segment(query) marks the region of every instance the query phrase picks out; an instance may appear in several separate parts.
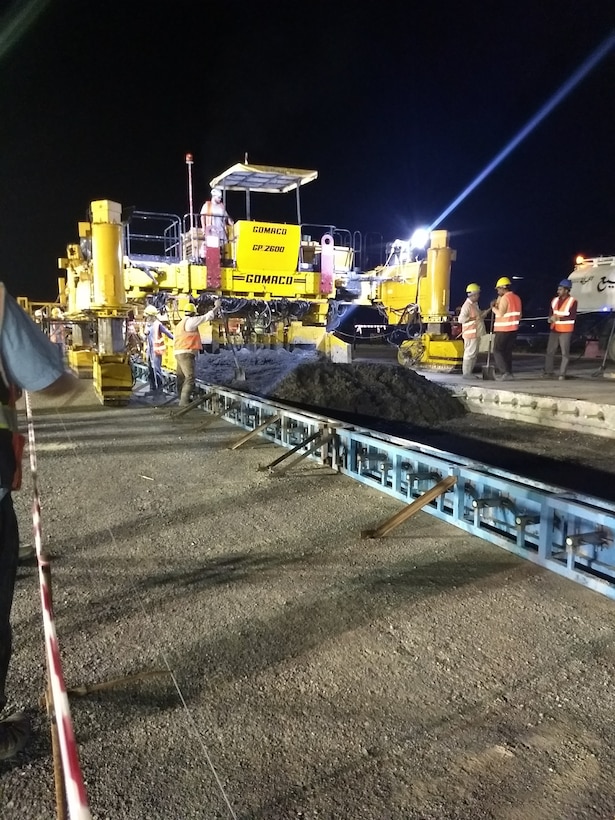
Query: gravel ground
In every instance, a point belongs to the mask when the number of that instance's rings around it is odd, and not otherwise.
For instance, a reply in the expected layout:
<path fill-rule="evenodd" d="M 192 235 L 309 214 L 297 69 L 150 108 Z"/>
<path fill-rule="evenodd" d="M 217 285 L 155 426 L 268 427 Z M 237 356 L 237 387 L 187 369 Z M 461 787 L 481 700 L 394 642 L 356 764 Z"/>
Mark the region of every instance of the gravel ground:
<path fill-rule="evenodd" d="M 613 730 L 613 602 L 421 513 L 380 541 L 362 541 L 358 534 L 399 510 L 397 501 L 308 462 L 277 479 L 257 470 L 281 452 L 262 440 L 231 452 L 227 447 L 241 432 L 221 420 L 199 432 L 200 414 L 172 422 L 166 408 L 147 407 L 141 400 L 124 409 L 105 408 L 85 405 L 56 411 L 34 398 L 45 548 L 51 553 L 54 607 L 67 687 L 120 680 L 114 687 L 71 697 L 71 709 L 93 818 L 250 818 L 411 819 L 500 818 L 504 820 L 606 818 L 615 815 Z M 35 724 L 34 740 L 15 762 L 0 764 L 2 818 L 55 817 L 53 772 L 47 719 L 37 704 L 44 687 L 44 656 L 36 568 L 21 568 L 14 607 L 15 651 L 9 682 L 13 708 L 26 708 Z M 23 530 L 27 534 L 31 496 L 28 480 L 15 500 Z M 132 679 L 154 669 L 162 674 Z"/>

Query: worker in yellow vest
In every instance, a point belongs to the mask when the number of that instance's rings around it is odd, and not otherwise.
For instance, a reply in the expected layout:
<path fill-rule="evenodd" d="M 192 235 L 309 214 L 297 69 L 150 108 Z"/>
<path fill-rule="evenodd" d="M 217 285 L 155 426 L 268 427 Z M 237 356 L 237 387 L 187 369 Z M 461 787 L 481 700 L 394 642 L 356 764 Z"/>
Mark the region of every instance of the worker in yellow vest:
<path fill-rule="evenodd" d="M 570 356 L 571 339 L 575 324 L 577 313 L 577 300 L 569 294 L 573 283 L 568 279 L 564 279 L 558 284 L 557 295 L 551 300 L 548 321 L 550 329 L 545 360 L 544 378 L 554 378 L 554 358 L 558 348 L 561 352 L 561 364 L 558 378 L 562 381 L 566 379 Z"/>

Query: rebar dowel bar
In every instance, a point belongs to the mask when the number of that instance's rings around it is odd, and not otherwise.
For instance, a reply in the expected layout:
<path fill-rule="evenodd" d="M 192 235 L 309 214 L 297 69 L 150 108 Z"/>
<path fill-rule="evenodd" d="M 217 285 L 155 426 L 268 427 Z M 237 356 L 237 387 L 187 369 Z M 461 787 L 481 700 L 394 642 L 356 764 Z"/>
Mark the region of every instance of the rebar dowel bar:
<path fill-rule="evenodd" d="M 329 432 L 316 439 L 312 445 L 303 453 L 293 460 L 288 462 L 280 468 L 276 469 L 272 467 L 269 468 L 269 472 L 276 475 L 280 475 L 295 466 L 314 452 L 319 448 L 324 446 L 333 438 L 334 434 L 333 432 Z"/>
<path fill-rule="evenodd" d="M 187 414 L 191 410 L 198 406 L 208 399 L 210 394 L 203 394 L 198 397 L 192 400 L 188 405 L 181 407 L 177 410 L 171 411 L 170 416 L 173 419 L 179 418 Z"/>
<path fill-rule="evenodd" d="M 224 415 L 241 406 L 241 401 L 233 401 L 228 406 L 224 407 L 216 412 L 208 415 L 207 419 L 195 428 L 195 433 L 203 430 L 210 426 L 215 420 L 223 417 Z"/>
<path fill-rule="evenodd" d="M 78 696 L 85 696 L 92 693 L 111 690 L 127 684 L 148 679 L 149 678 L 173 674 L 170 669 L 160 668 L 162 669 L 145 670 L 129 675 L 111 679 L 111 680 L 90 684 L 83 684 L 67 689 L 68 694 Z"/>
<path fill-rule="evenodd" d="M 284 454 L 276 459 L 268 465 L 258 467 L 258 471 L 265 471 L 270 470 L 291 456 L 316 439 L 322 436 L 324 431 L 320 429 L 304 439 Z"/>
<path fill-rule="evenodd" d="M 443 479 L 416 499 L 409 505 L 384 522 L 378 528 L 371 530 L 364 530 L 360 533 L 362 538 L 378 538 L 382 537 L 405 521 L 420 510 L 426 505 L 445 492 L 456 483 L 458 477 L 451 475 Z"/>
<path fill-rule="evenodd" d="M 252 430 L 238 439 L 235 443 L 227 449 L 233 450 L 237 449 L 271 425 L 276 424 L 281 420 L 281 416 L 277 414 L 270 417 Z"/>

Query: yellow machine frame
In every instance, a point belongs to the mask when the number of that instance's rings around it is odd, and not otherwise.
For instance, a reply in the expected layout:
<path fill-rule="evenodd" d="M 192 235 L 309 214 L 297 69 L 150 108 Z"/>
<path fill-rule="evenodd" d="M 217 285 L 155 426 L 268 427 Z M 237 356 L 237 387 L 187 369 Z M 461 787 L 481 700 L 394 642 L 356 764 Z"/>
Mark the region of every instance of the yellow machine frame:
<path fill-rule="evenodd" d="M 450 269 L 456 253 L 449 247 L 447 231 L 432 231 L 425 261 L 392 261 L 364 274 L 354 271 L 354 248 L 339 240 L 334 227 L 315 239 L 303 235 L 298 190 L 318 177 L 315 170 L 236 164 L 210 182 L 224 191 L 244 191 L 248 218 L 236 220 L 233 230 L 213 253 L 195 214 L 177 232 L 174 254 L 145 256 L 131 253 L 125 234 L 131 224 L 122 219 L 122 205 L 107 199 L 91 202 L 91 221 L 79 223 L 79 242 L 67 246 L 67 254 L 58 261 L 66 276 L 60 279 L 60 301 L 73 328 L 73 341 L 68 353 L 69 365 L 82 376 L 92 376 L 100 399 L 106 403 L 127 403 L 134 382 L 126 349 L 126 318 L 131 310 L 139 317 L 146 303 L 163 304 L 163 318 L 186 301 L 229 299 L 235 304 L 300 305 L 299 315 L 288 315 L 249 324 L 240 319 L 235 331 L 237 343 L 253 342 L 274 346 L 311 346 L 337 361 L 351 361 L 351 347 L 327 329 L 327 315 L 340 287 L 355 288 L 353 304 L 377 307 L 391 325 L 401 325 L 413 310 L 423 332 L 405 339 L 400 345 L 399 362 L 411 366 L 454 367 L 462 360 L 463 342 L 451 339 L 445 325 L 449 321 Z M 250 213 L 251 193 L 286 193 L 297 192 L 297 223 L 278 223 L 253 220 Z M 214 348 L 227 340 L 223 321 L 201 326 L 204 343 Z M 173 367 L 172 350 L 165 358 L 166 365 Z"/>

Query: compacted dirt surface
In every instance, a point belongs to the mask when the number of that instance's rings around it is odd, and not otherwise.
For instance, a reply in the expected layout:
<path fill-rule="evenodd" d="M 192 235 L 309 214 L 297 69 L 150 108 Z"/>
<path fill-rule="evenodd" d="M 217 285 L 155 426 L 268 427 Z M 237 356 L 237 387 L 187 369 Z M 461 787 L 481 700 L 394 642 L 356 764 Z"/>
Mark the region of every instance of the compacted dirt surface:
<path fill-rule="evenodd" d="M 403 820 L 590 820 L 615 817 L 613 602 L 422 513 L 379 540 L 364 540 L 359 533 L 397 513 L 400 502 L 308 461 L 277 478 L 259 469 L 279 457 L 280 449 L 260 438 L 231 451 L 243 431 L 195 410 L 179 420 L 170 418 L 171 404 L 146 398 L 140 383 L 128 408 L 103 408 L 88 391 L 64 407 L 33 397 L 44 549 L 50 554 L 55 619 L 67 687 L 82 687 L 69 699 L 91 816 L 97 820 L 164 818 Z M 497 420 L 467 416 L 442 388 L 406 371 L 337 369 L 300 359 L 312 372 L 252 362 L 244 354 L 245 378 L 235 385 L 327 410 L 347 391 L 347 412 L 436 441 L 462 439 L 480 449 L 492 443 L 532 464 L 551 452 L 547 438 L 565 435 L 519 424 L 497 429 Z M 45 658 L 37 569 L 34 562 L 20 568 L 14 607 L 14 655 L 8 683 L 9 709 L 25 709 L 33 722 L 33 740 L 15 761 L 0 763 L 0 817 L 55 818 L 54 772 L 47 718 L 38 701 L 45 687 Z M 581 467 L 613 478 L 613 440 L 570 437 L 558 465 L 561 483 L 570 484 Z M 15 499 L 24 541 L 29 540 L 33 481 L 29 474 Z M 234 382 L 237 362 L 217 359 L 218 384 Z M 395 404 L 399 418 L 386 419 L 380 408 Z"/>

